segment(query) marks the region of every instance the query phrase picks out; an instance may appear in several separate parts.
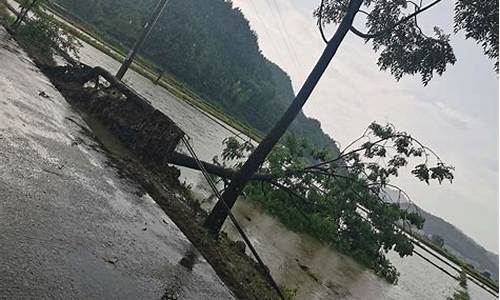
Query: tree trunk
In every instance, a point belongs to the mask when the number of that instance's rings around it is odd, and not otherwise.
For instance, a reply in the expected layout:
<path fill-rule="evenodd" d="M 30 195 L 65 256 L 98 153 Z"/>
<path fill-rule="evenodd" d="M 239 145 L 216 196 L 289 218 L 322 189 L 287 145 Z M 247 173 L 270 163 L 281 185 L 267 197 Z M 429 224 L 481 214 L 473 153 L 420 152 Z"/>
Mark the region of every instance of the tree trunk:
<path fill-rule="evenodd" d="M 187 155 L 177 152 L 173 152 L 169 159 L 169 163 L 180 166 L 185 167 L 192 169 L 201 171 L 197 161 L 193 158 Z M 237 171 L 233 169 L 226 168 L 209 163 L 204 161 L 200 161 L 200 162 L 208 173 L 219 177 L 225 179 L 232 179 L 236 175 Z M 253 180 L 268 181 L 272 181 L 273 179 L 272 175 L 262 174 L 255 174 L 249 179 Z"/>
<path fill-rule="evenodd" d="M 250 155 L 248 159 L 237 173 L 223 194 L 222 199 L 218 201 L 206 220 L 204 225 L 213 236 L 217 237 L 222 226 L 237 198 L 246 184 L 252 176 L 260 167 L 272 149 L 280 139 L 293 121 L 304 105 L 337 51 L 341 43 L 352 25 L 353 20 L 361 5 L 364 0 L 351 0 L 348 6 L 347 12 L 340 24 L 331 40 L 330 40 L 318 61 L 297 95 L 285 113 L 270 132 Z"/>
<path fill-rule="evenodd" d="M 24 20 L 26 17 L 28 13 L 36 4 L 39 0 L 32 0 L 32 2 L 25 7 L 21 7 L 21 10 L 13 24 L 12 23 L 12 28 L 16 29 Z"/>

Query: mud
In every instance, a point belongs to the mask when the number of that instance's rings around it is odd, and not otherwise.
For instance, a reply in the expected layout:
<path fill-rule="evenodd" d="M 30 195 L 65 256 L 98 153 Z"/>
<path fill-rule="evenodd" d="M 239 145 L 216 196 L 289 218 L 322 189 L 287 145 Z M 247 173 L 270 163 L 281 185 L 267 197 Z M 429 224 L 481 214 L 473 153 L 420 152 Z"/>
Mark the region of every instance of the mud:
<path fill-rule="evenodd" d="M 43 66 L 42 70 L 69 102 L 78 107 L 78 109 L 95 118 L 101 123 L 144 163 L 159 170 L 168 169 L 169 158 L 184 134 L 180 128 L 167 116 L 153 107 L 150 103 L 124 84 L 113 81 L 114 77 L 105 70 L 82 65 L 78 67 L 57 67 Z M 112 82 L 108 82 L 105 78 L 108 78 Z"/>
<path fill-rule="evenodd" d="M 223 234 L 216 242 L 210 237 L 202 226 L 206 213 L 191 196 L 189 191 L 178 182 L 179 170 L 168 165 L 169 154 L 173 151 L 183 133 L 168 117 L 154 109 L 144 100 L 134 95 L 126 95 L 108 85 L 102 86 L 96 84 L 90 68 L 83 67 L 75 72 L 73 67 L 55 67 L 43 66 L 42 70 L 65 97 L 67 101 L 75 106 L 83 115 L 93 134 L 107 152 L 108 157 L 116 169 L 120 170 L 121 176 L 139 184 L 169 216 L 206 260 L 212 265 L 218 275 L 239 299 L 277 299 L 277 295 L 267 281 L 256 262 L 245 254 L 240 242 L 233 242 Z M 194 251 L 187 251 L 178 264 L 191 270 L 198 260 Z M 175 299 L 171 289 L 167 291 L 162 299 Z M 172 198 L 172 190 L 176 191 L 178 196 Z M 84 84 L 90 81 L 95 83 L 91 86 Z"/>

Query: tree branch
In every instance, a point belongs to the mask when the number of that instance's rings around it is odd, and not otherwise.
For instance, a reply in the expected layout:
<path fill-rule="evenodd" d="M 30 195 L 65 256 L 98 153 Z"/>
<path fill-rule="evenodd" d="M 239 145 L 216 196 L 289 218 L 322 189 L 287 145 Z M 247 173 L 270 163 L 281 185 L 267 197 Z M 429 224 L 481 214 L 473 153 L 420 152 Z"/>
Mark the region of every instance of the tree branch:
<path fill-rule="evenodd" d="M 362 38 L 366 39 L 370 39 L 382 36 L 390 33 L 393 29 L 402 24 L 413 18 L 434 6 L 443 0 L 435 0 L 435 1 L 424 7 L 417 10 L 413 13 L 406 16 L 401 19 L 392 26 L 382 31 L 370 34 L 368 33 L 364 33 L 359 30 L 353 26 L 351 26 L 350 30 L 356 35 Z M 416 4 L 410 1 L 412 4 L 416 5 Z"/>
<path fill-rule="evenodd" d="M 169 159 L 169 162 L 172 164 L 196 170 L 200 170 L 200 169 L 195 159 L 187 155 L 178 152 L 174 152 Z M 208 173 L 226 179 L 232 179 L 235 174 L 236 174 L 236 170 L 226 168 L 210 163 L 204 161 L 200 161 L 201 163 Z M 271 175 L 261 174 L 257 174 L 252 175 L 252 180 L 257 180 L 268 181 L 274 179 Z"/>
<path fill-rule="evenodd" d="M 425 164 L 428 160 L 428 156 L 427 151 L 428 151 L 434 155 L 438 161 L 441 161 L 440 157 L 431 149 L 425 146 L 420 142 L 416 139 L 408 135 L 400 134 L 396 134 L 385 138 L 380 139 L 370 144 L 374 145 L 390 139 L 400 137 L 405 137 L 418 144 L 423 151 L 425 156 Z M 351 154 L 364 150 L 368 147 L 362 146 L 346 153 L 341 153 L 338 157 L 322 162 L 309 166 L 305 167 L 305 169 L 312 169 L 341 160 L 341 159 L 346 157 Z M 363 136 L 355 140 L 359 141 Z M 349 146 L 353 145 L 351 143 Z"/>
<path fill-rule="evenodd" d="M 320 9 L 319 7 L 319 12 L 318 25 L 321 36 L 323 40 L 326 44 L 328 44 L 328 40 L 325 35 L 323 30 L 322 15 L 323 8 L 324 4 L 324 0 L 321 0 Z"/>

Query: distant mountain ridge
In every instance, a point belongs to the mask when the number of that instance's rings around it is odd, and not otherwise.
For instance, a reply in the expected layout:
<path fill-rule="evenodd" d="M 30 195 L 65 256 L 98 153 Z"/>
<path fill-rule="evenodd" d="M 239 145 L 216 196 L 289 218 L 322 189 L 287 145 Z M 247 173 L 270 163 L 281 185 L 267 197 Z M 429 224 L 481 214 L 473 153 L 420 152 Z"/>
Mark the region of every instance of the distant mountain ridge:
<path fill-rule="evenodd" d="M 427 236 L 438 235 L 444 238 L 444 247 L 454 254 L 462 258 L 469 263 L 482 272 L 486 271 L 490 273 L 492 278 L 498 281 L 499 275 L 498 268 L 499 260 L 499 256 L 487 250 L 472 239 L 456 227 L 443 219 L 432 214 L 424 210 L 421 210 L 421 214 L 427 220 L 425 221 L 423 231 Z"/>
<path fill-rule="evenodd" d="M 424 210 L 417 206 L 418 212 L 426 219 L 421 234 L 431 239 L 434 236 L 441 236 L 444 240 L 444 247 L 453 254 L 472 265 L 481 272 L 486 271 L 490 273 L 492 278 L 498 281 L 499 277 L 499 255 L 493 253 L 487 250 L 455 226 L 447 221 Z M 384 199 L 389 202 L 398 202 L 398 192 L 393 190 L 387 190 L 390 197 Z M 407 198 L 401 195 L 400 200 L 401 207 L 406 208 L 410 203 Z"/>

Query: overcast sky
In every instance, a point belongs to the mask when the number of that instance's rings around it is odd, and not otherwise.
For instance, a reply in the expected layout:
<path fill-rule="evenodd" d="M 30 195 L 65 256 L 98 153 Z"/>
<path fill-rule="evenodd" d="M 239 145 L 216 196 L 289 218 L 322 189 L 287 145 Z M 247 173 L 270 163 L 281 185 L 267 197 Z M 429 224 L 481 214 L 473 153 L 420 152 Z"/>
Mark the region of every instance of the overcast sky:
<path fill-rule="evenodd" d="M 397 83 L 388 73 L 379 71 L 376 64 L 377 56 L 368 45 L 354 35 L 349 34 L 303 110 L 307 115 L 320 120 L 324 131 L 343 145 L 360 135 L 372 121 L 394 123 L 398 129 L 407 131 L 435 150 L 444 161 L 456 167 L 454 183 L 434 184 L 428 186 L 409 176 L 398 179 L 396 183 L 403 187 L 420 206 L 454 224 L 490 251 L 498 253 L 498 77 L 492 69 L 492 62 L 483 55 L 481 48 L 460 34 L 451 37 L 458 63 L 448 69 L 442 77 L 435 77 L 427 87 L 423 87 L 418 77 L 409 77 Z M 258 36 L 261 49 L 266 57 L 280 66 L 290 75 L 296 92 L 299 88 L 324 48 L 312 15 L 313 9 L 319 4 L 319 0 L 233 0 L 234 5 L 240 7 Z M 453 1 L 443 1 L 420 19 L 420 23 L 425 31 L 437 25 L 452 33 Z M 335 30 L 331 25 L 328 32 Z"/>

